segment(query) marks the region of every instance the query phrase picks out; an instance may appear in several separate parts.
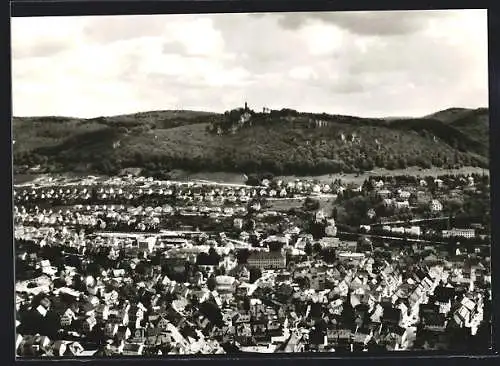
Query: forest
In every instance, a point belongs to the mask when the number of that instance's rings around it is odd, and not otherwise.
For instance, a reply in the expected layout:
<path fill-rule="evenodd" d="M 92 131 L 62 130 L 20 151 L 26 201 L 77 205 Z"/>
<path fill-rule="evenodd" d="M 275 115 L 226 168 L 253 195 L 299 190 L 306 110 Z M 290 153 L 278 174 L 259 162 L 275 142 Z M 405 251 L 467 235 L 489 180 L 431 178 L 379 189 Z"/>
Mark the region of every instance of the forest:
<path fill-rule="evenodd" d="M 141 167 L 146 175 L 165 178 L 170 170 L 242 172 L 246 174 L 268 172 L 275 174 L 318 175 L 344 172 L 349 173 L 369 171 L 377 167 L 393 170 L 414 166 L 422 168 L 457 168 L 465 166 L 488 167 L 489 146 L 487 109 L 471 110 L 456 121 L 448 119 L 444 121 L 434 117 L 395 120 L 373 119 L 322 114 L 316 115 L 286 109 L 265 114 L 253 112 L 249 121 L 236 129 L 227 128 L 220 134 L 214 132 L 217 126 L 236 123 L 243 110 L 231 111 L 225 114 L 185 111 L 162 111 L 123 116 L 82 119 L 59 117 L 14 118 L 13 127 L 15 144 L 13 148 L 15 172 L 21 173 L 35 166 L 46 172 L 92 172 L 117 175 L 124 168 Z M 322 121 L 321 127 L 317 127 L 317 121 Z"/>

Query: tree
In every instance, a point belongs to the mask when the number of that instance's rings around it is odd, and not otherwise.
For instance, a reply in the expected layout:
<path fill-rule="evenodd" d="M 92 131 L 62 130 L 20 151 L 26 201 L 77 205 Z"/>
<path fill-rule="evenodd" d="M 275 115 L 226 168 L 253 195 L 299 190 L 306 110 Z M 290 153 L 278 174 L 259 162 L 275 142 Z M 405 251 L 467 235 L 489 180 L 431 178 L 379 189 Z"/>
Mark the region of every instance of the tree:
<path fill-rule="evenodd" d="M 317 200 L 310 197 L 307 197 L 304 202 L 304 209 L 308 211 L 314 211 L 319 209 L 320 207 L 320 202 Z"/>
<path fill-rule="evenodd" d="M 262 271 L 260 268 L 256 267 L 251 267 L 249 271 L 250 271 L 250 282 L 253 283 L 262 276 Z"/>
<path fill-rule="evenodd" d="M 311 256 L 312 254 L 313 249 L 311 243 L 309 242 L 307 242 L 305 246 L 304 250 L 307 256 Z"/>
<path fill-rule="evenodd" d="M 310 281 L 308 277 L 300 277 L 296 279 L 296 283 L 298 284 L 300 288 L 305 289 L 311 288 L 310 287 Z"/>
<path fill-rule="evenodd" d="M 325 236 L 326 223 L 324 222 L 313 222 L 309 224 L 311 225 L 310 226 L 309 230 L 311 234 L 312 234 L 314 239 L 319 239 Z"/>
<path fill-rule="evenodd" d="M 463 201 L 455 198 L 456 199 L 451 199 L 446 202 L 445 203 L 445 208 L 447 212 L 452 215 L 455 215 L 461 211 L 463 207 Z"/>
<path fill-rule="evenodd" d="M 325 262 L 330 263 L 334 263 L 336 260 L 336 253 L 335 249 L 331 248 L 326 248 L 321 251 L 321 257 Z"/>
<path fill-rule="evenodd" d="M 256 186 L 260 185 L 260 181 L 258 177 L 257 176 L 252 174 L 253 175 L 249 175 L 247 180 L 246 183 L 247 185 Z"/>
<path fill-rule="evenodd" d="M 268 247 L 270 251 L 274 252 L 281 251 L 281 250 L 283 247 L 283 243 L 276 241 L 272 241 L 268 243 Z"/>
<path fill-rule="evenodd" d="M 336 207 L 334 207 L 332 211 L 332 216 L 336 221 L 338 218 L 338 208 Z"/>
<path fill-rule="evenodd" d="M 207 287 L 210 291 L 214 291 L 216 287 L 216 282 L 215 277 L 216 276 L 212 275 L 207 279 Z"/>
<path fill-rule="evenodd" d="M 242 249 L 237 252 L 237 260 L 239 264 L 243 264 L 247 263 L 248 258 L 250 254 L 249 250 L 247 249 Z"/>
<path fill-rule="evenodd" d="M 209 259 L 210 264 L 214 264 L 214 265 L 219 263 L 220 261 L 220 256 L 212 246 L 209 250 L 208 257 L 208 261 Z"/>
<path fill-rule="evenodd" d="M 373 188 L 373 183 L 371 179 L 367 179 L 363 182 L 362 189 L 364 192 L 368 192 L 372 191 L 374 187 Z"/>

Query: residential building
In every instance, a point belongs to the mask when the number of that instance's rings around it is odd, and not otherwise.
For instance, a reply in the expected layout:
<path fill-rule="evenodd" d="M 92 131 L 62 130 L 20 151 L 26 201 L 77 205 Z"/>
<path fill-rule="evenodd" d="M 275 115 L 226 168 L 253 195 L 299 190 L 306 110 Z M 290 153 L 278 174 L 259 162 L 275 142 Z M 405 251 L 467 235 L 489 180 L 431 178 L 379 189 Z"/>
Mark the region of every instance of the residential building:
<path fill-rule="evenodd" d="M 459 237 L 468 238 L 468 239 L 473 238 L 476 236 L 475 229 L 465 228 L 453 228 L 449 230 L 443 230 L 442 233 L 442 237 L 445 238 Z"/>
<path fill-rule="evenodd" d="M 286 258 L 284 254 L 280 252 L 268 252 L 260 251 L 251 253 L 247 261 L 248 265 L 251 266 L 260 268 L 264 269 L 271 268 L 286 268 Z"/>

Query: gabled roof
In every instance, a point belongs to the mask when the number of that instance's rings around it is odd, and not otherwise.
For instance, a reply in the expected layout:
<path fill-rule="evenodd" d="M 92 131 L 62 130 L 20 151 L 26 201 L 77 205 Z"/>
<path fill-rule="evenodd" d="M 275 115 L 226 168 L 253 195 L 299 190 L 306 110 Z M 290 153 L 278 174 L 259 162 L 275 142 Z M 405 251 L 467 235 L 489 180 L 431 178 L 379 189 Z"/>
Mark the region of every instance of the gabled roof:
<path fill-rule="evenodd" d="M 455 297 L 455 290 L 453 287 L 437 286 L 434 292 L 434 296 L 436 301 L 441 302 L 447 302 L 451 300 Z"/>

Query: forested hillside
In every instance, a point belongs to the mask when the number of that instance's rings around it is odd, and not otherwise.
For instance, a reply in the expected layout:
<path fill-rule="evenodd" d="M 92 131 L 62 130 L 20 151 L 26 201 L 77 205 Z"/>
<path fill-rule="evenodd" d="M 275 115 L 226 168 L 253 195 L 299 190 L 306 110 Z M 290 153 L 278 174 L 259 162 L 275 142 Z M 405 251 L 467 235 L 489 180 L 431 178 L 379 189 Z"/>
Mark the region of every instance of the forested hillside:
<path fill-rule="evenodd" d="M 21 172 L 39 164 L 42 171 L 75 171 L 115 173 L 126 167 L 142 167 L 152 174 L 160 175 L 172 169 L 199 171 L 270 172 L 277 174 L 319 174 L 364 171 L 378 167 L 394 169 L 410 166 L 431 167 L 488 166 L 488 109 L 443 111 L 421 119 L 367 119 L 349 116 L 301 113 L 288 109 L 265 114 L 252 112 L 244 119 L 238 119 L 246 112 L 241 109 L 223 114 L 188 111 L 159 111 L 120 116 L 85 119 L 58 117 L 46 117 L 14 118 L 14 162 L 16 171 Z"/>

